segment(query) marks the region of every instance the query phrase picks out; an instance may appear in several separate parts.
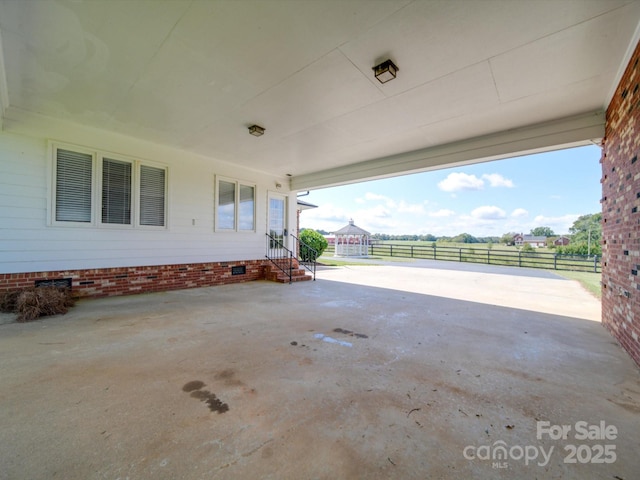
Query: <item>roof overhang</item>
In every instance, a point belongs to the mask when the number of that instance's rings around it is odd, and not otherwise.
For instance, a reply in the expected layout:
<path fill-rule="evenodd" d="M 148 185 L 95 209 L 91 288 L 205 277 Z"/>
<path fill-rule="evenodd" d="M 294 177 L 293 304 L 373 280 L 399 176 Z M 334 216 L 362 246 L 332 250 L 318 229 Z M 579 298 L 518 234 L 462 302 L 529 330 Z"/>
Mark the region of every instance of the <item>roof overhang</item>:
<path fill-rule="evenodd" d="M 65 132 L 77 131 L 77 143 L 84 143 L 83 132 L 100 131 L 113 138 L 132 138 L 119 144 L 145 143 L 150 149 L 165 148 L 288 179 L 292 190 L 310 189 L 599 142 L 604 133 L 604 112 L 639 37 L 640 2 L 633 0 L 565 0 L 515 1 L 361 0 L 297 2 L 263 0 L 186 2 L 181 0 L 157 2 L 97 0 L 90 2 L 0 0 L 0 125 L 4 130 L 54 136 L 66 124 Z M 396 78 L 384 84 L 375 79 L 371 68 L 389 57 L 400 68 Z M 267 129 L 262 137 L 250 136 L 247 126 L 257 124 Z"/>
<path fill-rule="evenodd" d="M 415 151 L 380 158 L 293 178 L 291 184 L 293 190 L 302 190 L 350 183 L 363 179 L 374 179 L 439 169 L 512 157 L 592 144 L 600 145 L 604 134 L 605 112 L 599 111 L 521 128 Z"/>

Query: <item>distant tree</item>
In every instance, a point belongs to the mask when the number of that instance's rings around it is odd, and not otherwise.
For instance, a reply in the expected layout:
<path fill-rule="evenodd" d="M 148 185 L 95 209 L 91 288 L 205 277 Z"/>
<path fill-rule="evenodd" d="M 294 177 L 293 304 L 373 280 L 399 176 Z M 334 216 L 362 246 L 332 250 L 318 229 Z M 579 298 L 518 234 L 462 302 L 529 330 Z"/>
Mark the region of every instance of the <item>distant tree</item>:
<path fill-rule="evenodd" d="M 478 241 L 481 243 L 491 243 L 495 244 L 496 243 L 500 243 L 501 240 L 500 237 L 495 236 L 491 236 L 489 237 L 477 237 Z"/>
<path fill-rule="evenodd" d="M 537 227 L 531 230 L 531 235 L 536 236 L 546 236 L 544 237 L 554 236 L 555 234 L 551 228 L 544 226 L 540 226 L 542 227 Z"/>
<path fill-rule="evenodd" d="M 569 245 L 557 248 L 558 253 L 566 254 L 599 255 L 602 253 L 601 245 L 602 229 L 602 213 L 590 214 L 580 216 L 573 224 L 569 230 L 571 234 Z"/>
<path fill-rule="evenodd" d="M 454 237 L 451 241 L 455 243 L 479 243 L 477 238 L 467 233 L 463 233 Z"/>
<path fill-rule="evenodd" d="M 589 243 L 589 237 L 592 245 L 600 243 L 602 231 L 602 215 L 600 212 L 595 214 L 589 214 L 578 217 L 569 230 L 571 234 L 571 239 L 570 243 L 578 243 L 585 242 Z"/>
<path fill-rule="evenodd" d="M 505 233 L 500 238 L 499 242 L 506 245 L 513 245 L 514 243 L 514 239 L 515 233 Z"/>

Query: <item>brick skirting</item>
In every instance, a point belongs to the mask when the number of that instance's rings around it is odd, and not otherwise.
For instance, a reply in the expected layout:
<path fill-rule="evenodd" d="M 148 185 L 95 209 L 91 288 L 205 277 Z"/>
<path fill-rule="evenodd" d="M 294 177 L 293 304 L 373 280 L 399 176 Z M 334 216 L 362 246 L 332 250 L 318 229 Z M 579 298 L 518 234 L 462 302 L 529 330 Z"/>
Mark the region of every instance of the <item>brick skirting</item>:
<path fill-rule="evenodd" d="M 251 281 L 265 278 L 265 270 L 266 260 L 250 260 L 248 261 L 202 263 L 150 266 L 105 268 L 101 269 L 67 270 L 39 272 L 0 274 L 0 294 L 9 291 L 34 286 L 36 281 L 71 278 L 73 294 L 79 297 L 101 297 L 202 287 Z M 245 273 L 233 275 L 232 267 L 244 267 Z"/>

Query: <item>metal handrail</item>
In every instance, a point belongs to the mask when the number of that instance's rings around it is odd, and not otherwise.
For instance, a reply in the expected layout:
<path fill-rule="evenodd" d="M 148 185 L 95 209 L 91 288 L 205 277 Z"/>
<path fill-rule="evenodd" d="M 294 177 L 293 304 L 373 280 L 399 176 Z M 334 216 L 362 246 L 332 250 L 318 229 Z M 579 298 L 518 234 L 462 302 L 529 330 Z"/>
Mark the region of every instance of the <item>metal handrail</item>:
<path fill-rule="evenodd" d="M 316 270 L 318 254 L 318 251 L 313 248 L 303 241 L 294 235 L 292 233 L 291 236 L 295 241 L 296 245 L 295 251 L 297 255 L 296 257 L 299 264 L 312 273 L 313 279 L 315 282 L 316 276 Z M 305 248 L 305 253 L 311 253 L 310 257 L 312 257 L 312 259 L 309 258 L 309 256 L 301 255 L 301 247 Z"/>
<path fill-rule="evenodd" d="M 290 284 L 292 281 L 293 257 L 294 256 L 293 252 L 286 247 L 280 240 L 267 233 L 266 234 L 266 258 L 287 276 Z"/>

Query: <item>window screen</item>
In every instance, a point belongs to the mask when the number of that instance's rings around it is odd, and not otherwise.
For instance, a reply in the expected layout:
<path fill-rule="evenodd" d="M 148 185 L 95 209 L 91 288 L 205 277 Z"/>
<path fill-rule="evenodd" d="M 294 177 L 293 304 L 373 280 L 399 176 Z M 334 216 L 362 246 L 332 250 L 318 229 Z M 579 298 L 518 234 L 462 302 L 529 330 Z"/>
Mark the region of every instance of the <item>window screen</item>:
<path fill-rule="evenodd" d="M 56 153 L 55 221 L 68 222 L 79 222 L 90 223 L 92 208 L 92 183 L 93 161 L 92 155 L 59 149 Z"/>
<path fill-rule="evenodd" d="M 132 183 L 132 163 L 104 158 L 102 165 L 102 223 L 115 224 L 131 224 L 131 205 Z"/>
<path fill-rule="evenodd" d="M 165 182 L 166 173 L 165 169 L 140 165 L 140 225 L 151 226 L 165 226 L 165 202 L 166 180 Z"/>
<path fill-rule="evenodd" d="M 239 185 L 239 229 L 242 230 L 254 230 L 255 226 L 254 216 L 255 208 L 255 203 L 254 186 Z"/>
<path fill-rule="evenodd" d="M 218 229 L 235 229 L 235 193 L 236 183 L 219 180 L 218 185 Z"/>

